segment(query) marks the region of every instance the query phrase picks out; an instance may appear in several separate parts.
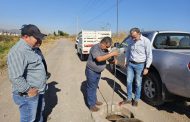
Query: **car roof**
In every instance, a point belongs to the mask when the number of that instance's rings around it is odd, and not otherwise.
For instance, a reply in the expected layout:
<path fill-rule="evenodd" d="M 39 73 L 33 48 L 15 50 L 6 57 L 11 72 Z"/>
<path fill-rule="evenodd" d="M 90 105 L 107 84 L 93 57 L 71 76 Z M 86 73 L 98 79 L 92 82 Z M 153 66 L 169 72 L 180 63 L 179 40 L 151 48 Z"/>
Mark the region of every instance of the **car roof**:
<path fill-rule="evenodd" d="M 152 31 L 142 31 L 142 33 L 185 33 L 190 34 L 190 32 L 181 31 L 177 31 L 163 30 L 154 30 Z"/>

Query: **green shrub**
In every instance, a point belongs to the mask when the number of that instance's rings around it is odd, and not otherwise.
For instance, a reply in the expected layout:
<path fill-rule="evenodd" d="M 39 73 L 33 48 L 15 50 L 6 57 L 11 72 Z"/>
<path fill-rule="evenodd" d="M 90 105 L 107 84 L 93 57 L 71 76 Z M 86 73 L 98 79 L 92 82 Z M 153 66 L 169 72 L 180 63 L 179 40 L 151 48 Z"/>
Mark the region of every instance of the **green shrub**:
<path fill-rule="evenodd" d="M 0 35 L 0 68 L 4 68 L 2 67 L 6 66 L 6 61 L 7 55 L 11 47 L 18 41 L 19 37 L 12 36 Z"/>

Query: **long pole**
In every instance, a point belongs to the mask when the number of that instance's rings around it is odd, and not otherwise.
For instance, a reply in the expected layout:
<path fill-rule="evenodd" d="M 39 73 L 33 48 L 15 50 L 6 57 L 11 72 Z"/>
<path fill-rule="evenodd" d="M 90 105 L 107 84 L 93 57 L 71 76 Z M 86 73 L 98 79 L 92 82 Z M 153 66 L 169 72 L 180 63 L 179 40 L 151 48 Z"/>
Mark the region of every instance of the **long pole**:
<path fill-rule="evenodd" d="M 111 114 L 112 112 L 113 102 L 114 98 L 115 86 L 115 84 L 116 80 L 115 82 L 116 78 L 116 65 L 113 66 L 115 66 L 114 71 L 115 69 L 114 74 L 114 78 L 113 91 L 111 105 Z M 118 0 L 117 1 L 117 42 L 118 40 Z"/>
<path fill-rule="evenodd" d="M 77 24 L 76 27 L 77 25 L 76 30 L 76 35 L 78 35 L 78 15 L 76 19 L 77 19 Z"/>
<path fill-rule="evenodd" d="M 117 1 L 117 42 L 118 40 L 118 0 Z"/>

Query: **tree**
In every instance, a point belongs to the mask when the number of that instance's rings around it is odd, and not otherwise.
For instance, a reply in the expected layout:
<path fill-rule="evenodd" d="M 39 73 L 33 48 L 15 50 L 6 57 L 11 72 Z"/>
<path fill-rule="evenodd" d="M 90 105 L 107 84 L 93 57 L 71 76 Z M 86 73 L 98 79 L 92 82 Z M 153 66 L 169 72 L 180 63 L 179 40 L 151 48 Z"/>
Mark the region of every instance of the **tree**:
<path fill-rule="evenodd" d="M 55 37 L 57 35 L 55 31 L 54 31 L 53 35 L 54 34 Z"/>
<path fill-rule="evenodd" d="M 70 35 L 68 33 L 58 30 L 58 34 L 59 36 L 63 36 L 68 37 Z"/>

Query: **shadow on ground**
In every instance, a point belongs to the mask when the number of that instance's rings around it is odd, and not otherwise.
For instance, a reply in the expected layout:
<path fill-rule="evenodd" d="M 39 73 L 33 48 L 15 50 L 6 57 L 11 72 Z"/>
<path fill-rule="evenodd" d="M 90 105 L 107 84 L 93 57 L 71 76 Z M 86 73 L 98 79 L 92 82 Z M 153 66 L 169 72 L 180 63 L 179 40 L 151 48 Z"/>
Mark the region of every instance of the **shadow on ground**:
<path fill-rule="evenodd" d="M 186 115 L 189 119 L 190 117 L 190 104 L 186 103 L 188 102 L 181 101 L 183 102 L 179 102 L 173 101 L 175 102 L 168 102 L 161 106 L 155 107 L 159 110 L 163 110 L 166 111 L 170 113 L 178 113 L 182 115 Z"/>
<path fill-rule="evenodd" d="M 53 82 L 48 83 L 48 90 L 46 91 L 45 98 L 45 103 L 44 114 L 43 112 L 44 116 L 44 122 L 45 122 L 50 119 L 52 119 L 47 117 L 51 114 L 51 113 L 53 109 L 57 104 L 58 99 L 57 94 L 57 92 L 59 92 L 62 90 L 58 88 L 56 88 L 56 85 L 59 84 L 55 81 L 51 81 Z"/>
<path fill-rule="evenodd" d="M 126 99 L 127 97 L 127 95 L 125 91 L 123 91 L 120 85 L 112 79 L 105 77 L 100 78 L 103 80 L 106 80 L 109 85 L 115 92 L 116 93 L 123 99 Z"/>
<path fill-rule="evenodd" d="M 107 63 L 106 68 L 106 69 L 111 73 L 116 76 L 116 77 L 122 84 L 126 86 L 127 85 L 126 82 L 126 76 L 118 71 L 115 73 L 112 72 L 114 71 L 111 71 L 110 67 Z"/>

